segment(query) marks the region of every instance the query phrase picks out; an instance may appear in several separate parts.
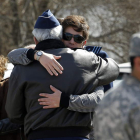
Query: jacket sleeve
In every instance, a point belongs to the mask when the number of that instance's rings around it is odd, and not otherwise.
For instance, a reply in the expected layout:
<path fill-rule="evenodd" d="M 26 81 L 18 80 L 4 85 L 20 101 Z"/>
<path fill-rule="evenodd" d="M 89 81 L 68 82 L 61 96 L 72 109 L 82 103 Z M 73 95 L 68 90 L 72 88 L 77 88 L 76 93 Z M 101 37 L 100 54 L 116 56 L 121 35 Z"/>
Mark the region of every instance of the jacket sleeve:
<path fill-rule="evenodd" d="M 98 80 L 98 86 L 105 85 L 106 85 L 110 83 L 116 79 L 118 77 L 119 73 L 119 67 L 117 63 L 111 58 L 107 58 L 103 59 L 101 57 L 94 55 L 92 59 L 93 69 L 93 74 L 95 69 L 95 71 L 97 80 Z M 96 67 L 96 69 L 93 68 Z"/>
<path fill-rule="evenodd" d="M 25 104 L 24 91 L 24 84 L 23 86 L 22 82 L 18 82 L 21 80 L 18 77 L 17 71 L 15 71 L 16 67 L 15 66 L 9 80 L 9 87 L 7 97 L 6 104 L 5 109 L 6 107 L 6 111 L 10 120 L 12 120 L 10 121 L 14 123 L 21 124 L 21 126 L 24 122 L 24 118 L 26 114 Z"/>
<path fill-rule="evenodd" d="M 90 112 L 94 112 L 96 107 L 102 99 L 104 96 L 104 89 L 101 85 L 100 87 L 97 87 L 94 92 L 93 92 L 89 94 L 87 93 L 88 94 L 78 95 L 72 95 L 70 96 L 69 105 L 67 109 L 74 111 L 81 112 L 86 112 L 84 113 Z"/>
<path fill-rule="evenodd" d="M 18 48 L 20 49 L 11 50 L 13 51 L 9 52 L 7 56 L 10 62 L 14 64 L 28 65 L 28 64 L 32 62 L 31 60 L 27 58 L 27 53 L 29 49 L 25 48 Z"/>
<path fill-rule="evenodd" d="M 15 124 L 11 122 L 9 118 L 5 118 L 7 119 L 0 120 L 0 135 L 3 135 L 8 134 L 12 132 L 14 132 L 20 129 L 21 129 L 21 125 Z"/>
<path fill-rule="evenodd" d="M 60 106 L 68 109 L 69 110 L 80 112 L 86 112 L 84 113 L 90 112 L 94 112 L 95 108 L 102 99 L 104 96 L 104 90 L 103 86 L 99 86 L 101 87 L 97 87 L 94 92 L 93 92 L 89 94 L 87 93 L 88 94 L 76 95 L 70 95 L 70 97 L 69 98 L 64 95 L 66 94 L 62 93 L 62 94 L 60 102 Z"/>
<path fill-rule="evenodd" d="M 98 56 L 99 56 L 104 59 L 109 58 L 108 54 L 104 51 L 101 50 L 97 55 Z M 112 82 L 108 84 L 103 86 L 104 88 L 104 92 L 105 92 L 113 87 L 113 82 Z"/>

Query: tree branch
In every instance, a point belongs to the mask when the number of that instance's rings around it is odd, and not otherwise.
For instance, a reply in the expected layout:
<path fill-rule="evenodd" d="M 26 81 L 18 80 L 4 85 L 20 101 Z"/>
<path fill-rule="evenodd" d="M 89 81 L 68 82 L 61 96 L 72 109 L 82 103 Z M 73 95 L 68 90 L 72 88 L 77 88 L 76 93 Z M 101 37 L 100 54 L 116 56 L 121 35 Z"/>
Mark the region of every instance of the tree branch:
<path fill-rule="evenodd" d="M 132 32 L 128 30 L 122 29 L 117 29 L 113 31 L 111 31 L 103 35 L 101 35 L 98 37 L 96 37 L 90 36 L 89 41 L 98 40 L 100 40 L 101 39 L 109 36 L 115 34 L 119 32 L 125 32 L 129 34 L 132 34 Z"/>

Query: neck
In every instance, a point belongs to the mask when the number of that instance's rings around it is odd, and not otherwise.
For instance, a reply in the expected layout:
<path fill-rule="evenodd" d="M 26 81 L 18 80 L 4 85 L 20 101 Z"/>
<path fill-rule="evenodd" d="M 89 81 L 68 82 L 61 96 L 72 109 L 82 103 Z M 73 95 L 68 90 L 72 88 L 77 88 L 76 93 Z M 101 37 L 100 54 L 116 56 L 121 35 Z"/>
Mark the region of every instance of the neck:
<path fill-rule="evenodd" d="M 140 81 L 140 73 L 138 71 L 134 70 L 133 70 L 131 74 L 131 75 Z"/>

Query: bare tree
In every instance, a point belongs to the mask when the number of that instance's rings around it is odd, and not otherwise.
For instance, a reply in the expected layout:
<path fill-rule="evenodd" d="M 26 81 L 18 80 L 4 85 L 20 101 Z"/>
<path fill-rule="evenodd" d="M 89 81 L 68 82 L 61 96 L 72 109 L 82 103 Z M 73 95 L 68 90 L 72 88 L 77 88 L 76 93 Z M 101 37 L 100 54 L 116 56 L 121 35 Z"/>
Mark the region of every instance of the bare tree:
<path fill-rule="evenodd" d="M 84 16 L 88 22 L 90 26 L 90 36 L 87 45 L 95 45 L 102 46 L 105 51 L 118 62 L 124 62 L 128 61 L 129 40 L 132 34 L 139 31 L 140 27 L 140 21 L 139 17 L 140 7 L 140 1 L 136 0 L 103 0 L 105 1 L 99 0 L 79 0 L 81 1 L 73 0 L 5 0 L 0 0 L 1 5 L 0 10 L 0 41 L 1 39 L 0 53 L 6 55 L 10 50 L 14 48 L 23 47 L 28 44 L 33 43 L 32 35 L 31 33 L 33 29 L 35 21 L 42 12 L 48 9 L 50 9 L 56 17 L 65 17 L 71 14 L 75 14 Z"/>

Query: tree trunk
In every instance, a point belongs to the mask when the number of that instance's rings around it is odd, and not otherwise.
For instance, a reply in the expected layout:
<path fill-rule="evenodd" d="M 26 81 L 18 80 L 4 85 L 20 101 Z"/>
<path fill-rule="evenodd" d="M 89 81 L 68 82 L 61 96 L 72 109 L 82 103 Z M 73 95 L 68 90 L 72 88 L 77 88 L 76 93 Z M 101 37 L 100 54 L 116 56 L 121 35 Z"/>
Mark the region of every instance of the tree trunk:
<path fill-rule="evenodd" d="M 13 19 L 15 19 L 11 22 L 12 26 L 11 24 L 12 28 L 12 31 L 13 45 L 17 47 L 18 47 L 19 42 L 21 38 L 20 37 L 20 30 L 19 19 L 18 14 L 17 1 L 15 0 L 11 0 L 9 1 L 11 6 L 11 10 L 9 11 L 12 11 Z"/>

